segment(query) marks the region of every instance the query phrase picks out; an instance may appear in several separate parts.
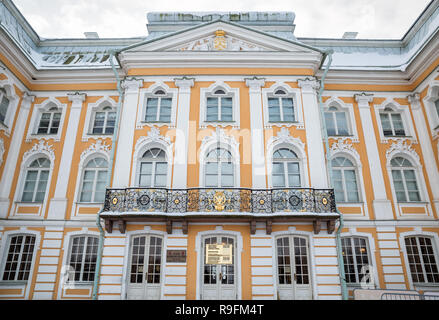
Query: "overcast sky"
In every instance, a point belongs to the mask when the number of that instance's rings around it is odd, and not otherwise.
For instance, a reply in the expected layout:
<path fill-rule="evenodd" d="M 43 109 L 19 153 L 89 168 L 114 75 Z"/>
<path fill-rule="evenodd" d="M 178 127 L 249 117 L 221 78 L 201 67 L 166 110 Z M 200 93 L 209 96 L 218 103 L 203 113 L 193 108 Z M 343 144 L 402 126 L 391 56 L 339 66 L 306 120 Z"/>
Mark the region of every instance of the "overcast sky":
<path fill-rule="evenodd" d="M 390 39 L 400 39 L 405 33 L 431 0 L 268 0 L 223 0 L 219 1 L 199 0 L 12 0 L 40 37 L 47 38 L 84 38 L 84 32 L 96 31 L 101 38 L 116 37 L 134 37 L 147 35 L 146 24 L 146 13 L 153 11 L 292 11 L 296 14 L 295 23 L 296 27 L 295 32 L 296 37 L 310 37 L 341 38 L 345 31 L 354 31 L 359 33 L 357 38 Z"/>

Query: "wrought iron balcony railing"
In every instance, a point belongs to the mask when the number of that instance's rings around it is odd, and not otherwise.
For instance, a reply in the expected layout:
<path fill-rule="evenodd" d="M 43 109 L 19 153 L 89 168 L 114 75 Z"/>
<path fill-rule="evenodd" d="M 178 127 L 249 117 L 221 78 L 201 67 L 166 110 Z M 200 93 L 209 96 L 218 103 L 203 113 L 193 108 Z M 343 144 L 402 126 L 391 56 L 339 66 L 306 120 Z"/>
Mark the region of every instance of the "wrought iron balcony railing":
<path fill-rule="evenodd" d="M 197 212 L 231 212 L 264 213 L 287 212 L 332 213 L 336 212 L 334 193 L 333 189 L 291 188 L 267 189 L 259 190 L 240 188 L 202 188 L 180 189 L 148 188 L 126 188 L 122 189 L 107 189 L 104 207 L 105 212 L 149 212 L 172 213 Z"/>

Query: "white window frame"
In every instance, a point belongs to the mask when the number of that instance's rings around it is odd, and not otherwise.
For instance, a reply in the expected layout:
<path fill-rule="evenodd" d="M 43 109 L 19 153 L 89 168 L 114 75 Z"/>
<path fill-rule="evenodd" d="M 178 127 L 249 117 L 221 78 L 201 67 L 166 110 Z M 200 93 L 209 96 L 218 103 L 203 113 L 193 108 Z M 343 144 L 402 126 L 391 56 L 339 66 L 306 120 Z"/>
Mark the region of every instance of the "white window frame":
<path fill-rule="evenodd" d="M 423 99 L 425 110 L 427 114 L 427 119 L 433 139 L 439 138 L 439 116 L 436 111 L 435 103 L 439 98 L 439 80 L 433 80 L 429 85 L 428 89 L 427 94 Z"/>
<path fill-rule="evenodd" d="M 79 204 L 85 204 L 89 203 L 98 204 L 103 204 L 105 200 L 105 196 L 103 201 L 99 202 L 93 201 L 95 197 L 96 187 L 97 177 L 97 173 L 100 171 L 107 171 L 107 177 L 108 179 L 109 170 L 108 165 L 106 169 L 104 168 L 93 168 L 94 170 L 94 176 L 92 194 L 91 201 L 89 202 L 81 201 L 81 195 L 83 188 L 85 171 L 87 170 L 87 166 L 89 162 L 97 158 L 103 158 L 107 163 L 109 166 L 109 162 L 107 158 L 107 157 L 101 154 L 97 153 L 87 159 L 81 166 L 81 176 L 78 193 L 78 197 L 77 199 Z"/>
<path fill-rule="evenodd" d="M 402 180 L 401 180 L 403 184 L 406 201 L 401 201 L 404 203 L 415 203 L 422 202 L 421 189 L 418 176 L 417 173 L 416 167 L 407 157 L 401 156 L 394 156 L 391 160 L 391 161 L 395 158 L 399 157 L 403 158 L 407 160 L 411 163 L 412 166 L 408 167 L 403 167 L 401 166 L 395 167 L 391 164 L 391 171 L 393 187 L 394 187 L 393 174 L 393 170 L 398 170 L 401 174 Z M 407 188 L 407 184 L 404 172 L 406 171 L 413 171 L 415 176 L 417 188 L 417 190 L 420 199 L 418 201 L 414 201 L 410 200 L 409 193 Z M 396 197 L 396 191 L 394 188 L 395 195 Z M 401 202 L 397 199 L 396 200 L 397 202 Z"/>
<path fill-rule="evenodd" d="M 218 127 L 223 127 L 230 126 L 233 128 L 240 128 L 240 107 L 239 88 L 232 88 L 226 83 L 222 81 L 217 81 L 211 85 L 207 88 L 200 88 L 200 113 L 199 124 L 200 128 L 206 128 L 207 126 Z M 207 121 L 207 97 L 232 97 L 232 121 Z M 226 93 L 223 95 L 215 95 L 216 90 L 222 90 Z M 217 111 L 220 112 L 220 107 Z"/>
<path fill-rule="evenodd" d="M 337 97 L 330 97 L 325 103 L 324 112 L 328 112 L 330 107 L 335 107 L 341 112 L 345 112 L 348 129 L 348 135 L 338 135 L 334 136 L 328 135 L 330 137 L 350 137 L 353 143 L 359 142 L 358 134 L 355 117 L 354 112 L 353 104 L 349 104 L 344 102 L 344 101 Z"/>
<path fill-rule="evenodd" d="M 301 161 L 299 157 L 296 152 L 295 152 L 290 148 L 283 147 L 281 148 L 277 148 L 274 150 L 272 159 L 271 166 L 273 166 L 273 162 L 278 162 L 282 163 L 283 169 L 283 174 L 284 180 L 286 185 L 282 187 L 274 187 L 273 185 L 273 188 L 297 188 L 301 187 L 303 183 L 302 182 L 303 177 L 302 174 L 302 168 Z M 288 163 L 297 163 L 299 167 L 299 175 L 300 185 L 298 186 L 289 186 L 289 180 Z M 293 152 L 297 155 L 297 158 L 274 158 L 274 153 L 281 149 L 285 149 L 289 150 Z M 271 173 L 271 181 L 273 181 L 273 170 Z"/>
<path fill-rule="evenodd" d="M 147 88 L 143 88 L 139 90 L 139 101 L 137 113 L 136 128 L 140 129 L 144 127 L 150 127 L 154 126 L 157 127 L 166 126 L 170 128 L 175 128 L 176 125 L 178 88 L 172 88 L 167 85 L 163 80 L 159 80 Z M 156 121 L 153 122 L 149 121 L 145 121 L 146 113 L 146 106 L 148 98 L 160 98 L 171 98 L 171 115 L 170 122 L 166 122 Z M 155 91 L 156 92 L 160 90 L 164 91 L 166 93 L 163 95 L 155 95 Z M 158 117 L 160 111 L 158 108 L 157 113 Z"/>
<path fill-rule="evenodd" d="M 0 87 L 4 89 L 6 93 L 7 98 L 9 99 L 9 103 L 4 122 L 0 122 L 0 131 L 4 131 L 7 137 L 11 136 L 13 122 L 16 112 L 19 108 L 18 109 L 18 104 L 20 100 L 18 96 L 15 92 L 14 85 L 9 79 L 5 79 L 0 81 Z"/>
<path fill-rule="evenodd" d="M 76 238 L 80 237 L 84 237 L 86 238 L 86 242 L 83 249 L 81 262 L 81 267 L 80 276 L 81 280 L 83 278 L 84 264 L 86 255 L 88 240 L 90 238 L 96 238 L 97 240 L 97 246 L 99 246 L 99 238 L 97 235 L 89 234 L 78 234 L 76 235 L 72 235 L 69 240 L 69 247 L 68 254 L 66 262 L 66 265 L 69 265 L 72 253 L 73 244 L 73 240 Z M 68 281 L 68 283 L 92 284 L 93 280 L 89 281 L 79 280 L 74 280 L 72 281 Z M 95 267 L 97 267 L 97 260 L 95 263 Z M 96 256 L 99 255 L 97 251 Z"/>
<path fill-rule="evenodd" d="M 433 249 L 435 254 L 436 261 L 439 265 L 439 237 L 437 233 L 427 231 L 423 231 L 421 227 L 415 227 L 414 231 L 402 232 L 399 235 L 399 242 L 400 248 L 403 254 L 406 270 L 408 280 L 410 288 L 410 290 L 419 290 L 428 291 L 432 289 L 432 288 L 437 289 L 439 285 L 435 284 L 425 284 L 413 283 L 411 272 L 409 266 L 408 256 L 405 244 L 405 238 L 415 236 L 427 237 L 431 238 L 432 242 Z"/>
<path fill-rule="evenodd" d="M 375 106 L 375 112 L 376 120 L 381 141 L 381 143 L 387 143 L 391 140 L 405 139 L 413 142 L 417 141 L 413 122 L 410 113 L 410 109 L 408 105 L 401 105 L 392 99 L 388 98 L 380 105 Z M 383 130 L 380 113 L 382 113 L 386 107 L 390 107 L 396 113 L 400 113 L 401 117 L 404 128 L 405 136 L 385 136 Z"/>
<path fill-rule="evenodd" d="M 143 188 L 167 188 L 167 182 L 165 182 L 165 185 L 160 187 L 156 186 L 155 185 L 156 172 L 157 164 L 165 162 L 166 164 L 167 169 L 166 176 L 166 181 L 168 181 L 168 177 L 171 173 L 168 170 L 169 166 L 168 159 L 166 152 L 163 148 L 156 147 L 153 147 L 146 149 L 143 153 L 139 158 L 138 164 L 139 170 L 136 179 L 136 186 Z M 149 160 L 144 162 L 148 162 L 152 163 L 151 178 L 150 185 L 148 186 L 140 186 L 140 180 L 142 164 L 144 161 L 143 154 L 152 149 L 159 149 L 164 152 L 165 156 L 165 161 L 158 161 L 154 159 L 156 158 L 150 159 Z"/>
<path fill-rule="evenodd" d="M 235 181 L 236 181 L 235 177 L 233 176 L 233 186 L 229 186 L 225 187 L 221 186 L 222 184 L 222 163 L 231 163 L 233 167 L 233 175 L 234 175 L 236 171 L 232 153 L 228 149 L 222 148 L 218 147 L 220 148 L 211 148 L 211 150 L 210 151 L 206 153 L 206 160 L 204 164 L 204 171 L 203 184 L 205 187 L 220 188 L 235 188 Z M 211 186 L 207 186 L 206 179 L 206 167 L 208 163 L 213 163 L 217 164 L 218 171 L 217 174 L 217 183 L 218 185 L 213 187 Z M 212 152 L 218 149 L 225 150 L 229 152 L 231 156 L 230 158 L 230 162 L 226 161 L 224 160 L 226 159 L 219 159 L 217 158 L 215 162 L 211 161 L 207 161 L 207 157 L 210 152 Z"/>
<path fill-rule="evenodd" d="M 51 165 L 50 160 L 46 158 L 48 157 L 41 156 L 36 158 L 31 162 L 29 162 L 25 169 L 24 176 L 23 187 L 19 196 L 20 202 L 23 203 L 32 203 L 36 204 L 36 203 L 40 204 L 43 202 L 39 202 L 35 201 L 35 199 L 37 192 L 36 192 L 38 187 L 41 180 L 41 172 L 44 171 L 48 171 L 48 178 L 45 191 L 44 198 L 46 198 L 47 193 L 50 183 L 49 179 L 50 175 L 50 169 Z M 24 187 L 26 183 L 29 171 L 37 171 L 37 178 L 32 195 L 32 201 L 23 201 Z M 35 161 L 39 159 L 44 159 L 48 161 L 49 161 L 49 167 L 45 167 L 31 168 L 30 165 Z"/>
<path fill-rule="evenodd" d="M 14 287 L 23 290 L 25 299 L 28 299 L 31 286 L 27 285 L 29 281 L 32 281 L 34 273 L 35 264 L 37 252 L 40 246 L 41 236 L 39 231 L 29 230 L 24 229 L 20 230 L 4 231 L 0 243 L 0 281 L 0 286 L 11 284 L 11 281 L 3 281 L 3 272 L 5 267 L 6 259 L 9 249 L 10 238 L 17 235 L 31 235 L 35 236 L 35 245 L 33 254 L 32 259 L 31 267 L 28 280 L 22 281 L 14 282 Z M 18 298 L 23 297 L 22 295 L 15 295 L 10 298 Z"/>
<path fill-rule="evenodd" d="M 329 161 L 333 161 L 336 158 L 342 157 L 348 159 L 354 165 L 351 167 L 334 167 L 336 168 L 340 168 L 337 170 L 342 170 L 342 177 L 343 189 L 345 200 L 346 201 L 338 201 L 336 202 L 344 205 L 346 204 L 357 203 L 361 203 L 363 198 L 364 200 L 365 198 L 362 193 L 362 189 L 364 189 L 360 183 L 359 167 L 357 166 L 356 161 L 351 158 L 350 156 L 345 156 L 347 155 L 339 153 L 334 155 L 333 155 Z M 347 192 L 344 170 L 354 170 L 354 172 L 356 180 L 358 199 L 356 202 L 348 201 Z M 334 168 L 331 163 L 331 167 L 333 171 L 335 169 Z"/>
<path fill-rule="evenodd" d="M 64 122 L 67 108 L 67 104 L 62 104 L 57 98 L 51 97 L 44 101 L 40 104 L 35 104 L 32 113 L 31 120 L 27 134 L 26 138 L 26 142 L 30 142 L 34 139 L 52 139 L 55 141 L 60 141 L 64 125 Z M 49 109 L 53 107 L 57 107 L 61 115 L 59 126 L 56 134 L 38 134 L 38 129 L 42 114 L 46 112 L 50 112 Z"/>
<path fill-rule="evenodd" d="M 108 138 L 112 136 L 112 134 L 93 134 L 93 129 L 95 117 L 96 112 L 101 112 L 106 107 L 111 107 L 113 112 L 117 112 L 117 104 L 115 100 L 111 97 L 107 95 L 105 95 L 98 100 L 94 103 L 88 103 L 86 110 L 86 117 L 82 137 L 82 142 L 88 141 L 89 138 L 98 139 L 103 139 Z"/>
<path fill-rule="evenodd" d="M 303 111 L 300 88 L 293 88 L 284 82 L 278 82 L 280 81 L 274 83 L 271 87 L 267 88 L 262 88 L 262 102 L 263 106 L 264 128 L 271 128 L 274 126 L 281 127 L 289 127 L 294 126 L 303 130 L 304 126 Z M 281 96 L 275 94 L 275 92 L 279 90 L 283 90 L 286 94 L 282 96 L 284 98 L 291 98 L 293 101 L 294 113 L 294 117 L 295 121 L 293 122 L 288 121 L 272 122 L 269 121 L 269 106 L 268 99 L 274 97 L 281 97 Z"/>

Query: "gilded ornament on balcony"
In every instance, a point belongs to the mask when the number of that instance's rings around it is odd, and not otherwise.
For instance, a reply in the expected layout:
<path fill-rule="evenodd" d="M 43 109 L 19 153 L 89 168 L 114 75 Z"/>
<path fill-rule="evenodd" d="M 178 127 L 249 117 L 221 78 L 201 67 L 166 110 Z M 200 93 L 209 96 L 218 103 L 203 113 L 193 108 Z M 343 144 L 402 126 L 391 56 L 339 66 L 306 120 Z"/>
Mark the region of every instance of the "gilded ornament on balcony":
<path fill-rule="evenodd" d="M 222 30 L 217 30 L 215 33 L 215 37 L 213 41 L 214 49 L 217 50 L 221 51 L 226 49 L 227 47 L 227 41 L 225 37 L 225 32 Z"/>
<path fill-rule="evenodd" d="M 326 205 L 327 205 L 328 201 L 327 198 L 323 198 L 322 201 L 323 204 Z"/>
<path fill-rule="evenodd" d="M 116 197 L 115 196 L 112 200 L 113 205 L 116 205 L 118 202 L 118 198 Z"/>
<path fill-rule="evenodd" d="M 225 207 L 226 199 L 226 198 L 223 192 L 221 192 L 217 191 L 214 196 L 213 199 L 215 210 L 219 211 L 223 211 Z"/>

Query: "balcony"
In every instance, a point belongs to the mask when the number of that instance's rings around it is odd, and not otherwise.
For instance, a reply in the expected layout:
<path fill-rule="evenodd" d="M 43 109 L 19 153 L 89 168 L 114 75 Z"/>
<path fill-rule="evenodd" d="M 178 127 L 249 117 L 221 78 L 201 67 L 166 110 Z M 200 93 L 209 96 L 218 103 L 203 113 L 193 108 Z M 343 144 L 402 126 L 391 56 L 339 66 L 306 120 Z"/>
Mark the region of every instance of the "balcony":
<path fill-rule="evenodd" d="M 338 215 L 336 211 L 334 193 L 332 189 L 294 188 L 264 189 L 260 190 L 241 188 L 201 188 L 179 189 L 151 188 L 125 188 L 123 189 L 107 189 L 103 211 L 100 216 L 105 219 L 107 230 L 112 229 L 112 222 L 118 221 L 120 230 L 125 231 L 125 222 L 131 220 L 155 221 L 159 220 L 165 221 L 172 226 L 172 221 L 183 221 L 183 226 L 187 225 L 187 220 L 210 220 L 233 219 L 237 221 L 249 221 L 251 226 L 255 227 L 256 221 L 265 221 L 268 227 L 274 221 L 312 221 L 314 225 L 314 231 L 318 233 L 322 221 L 328 224 L 328 231 L 332 231 Z"/>

